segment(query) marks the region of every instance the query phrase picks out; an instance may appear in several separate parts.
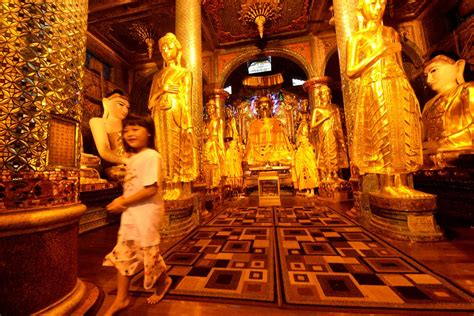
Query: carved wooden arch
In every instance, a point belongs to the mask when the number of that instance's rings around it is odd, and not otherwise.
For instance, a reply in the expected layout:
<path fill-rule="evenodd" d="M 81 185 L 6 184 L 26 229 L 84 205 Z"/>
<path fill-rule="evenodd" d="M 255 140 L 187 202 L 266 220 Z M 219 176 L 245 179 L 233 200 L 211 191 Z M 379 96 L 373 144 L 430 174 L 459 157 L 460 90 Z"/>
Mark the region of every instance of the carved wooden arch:
<path fill-rule="evenodd" d="M 223 71 L 219 74 L 216 82 L 219 87 L 224 88 L 224 85 L 227 79 L 232 73 L 236 69 L 243 63 L 256 57 L 262 56 L 262 51 L 258 49 L 247 49 L 247 50 L 233 59 L 224 67 Z M 284 48 L 270 48 L 264 50 L 263 54 L 269 56 L 276 56 L 286 58 L 296 63 L 306 74 L 307 78 L 311 78 L 314 74 L 313 70 L 310 64 L 310 61 L 308 61 L 300 54 L 290 49 Z"/>

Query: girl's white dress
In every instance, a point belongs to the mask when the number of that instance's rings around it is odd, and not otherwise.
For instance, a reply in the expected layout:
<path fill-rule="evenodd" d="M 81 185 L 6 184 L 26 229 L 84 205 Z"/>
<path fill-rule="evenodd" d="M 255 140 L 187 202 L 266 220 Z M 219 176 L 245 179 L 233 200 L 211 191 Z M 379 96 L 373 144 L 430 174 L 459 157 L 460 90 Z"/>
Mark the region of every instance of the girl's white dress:
<path fill-rule="evenodd" d="M 103 265 L 108 266 L 114 266 L 122 275 L 131 276 L 137 273 L 144 267 L 144 288 L 148 289 L 152 288 L 159 276 L 167 269 L 163 259 L 160 254 L 159 247 L 160 240 L 159 227 L 164 211 L 164 205 L 161 192 L 161 186 L 159 185 L 159 192 L 155 196 L 129 207 L 122 213 L 120 226 L 117 243 L 113 250 L 105 257 Z M 129 158 L 124 184 L 124 196 L 125 198 L 134 194 L 145 187 L 155 183 L 161 184 L 161 157 L 159 153 L 151 149 L 146 149 Z"/>

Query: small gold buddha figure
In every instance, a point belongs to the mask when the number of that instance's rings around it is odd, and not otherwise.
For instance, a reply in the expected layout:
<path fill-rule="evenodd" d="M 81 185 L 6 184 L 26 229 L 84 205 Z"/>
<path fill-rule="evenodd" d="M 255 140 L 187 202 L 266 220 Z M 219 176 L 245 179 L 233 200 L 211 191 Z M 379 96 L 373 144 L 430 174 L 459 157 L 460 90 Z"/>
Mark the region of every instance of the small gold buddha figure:
<path fill-rule="evenodd" d="M 454 166 L 460 154 L 474 154 L 474 82 L 465 82 L 463 76 L 465 61 L 461 59 L 456 61 L 445 55 L 440 54 L 428 61 L 425 65 L 424 71 L 427 78 L 428 85 L 438 94 L 426 103 L 422 114 L 424 167 L 439 169 L 449 166 Z"/>
<path fill-rule="evenodd" d="M 409 186 L 407 174 L 416 171 L 423 162 L 421 139 L 421 116 L 418 101 L 402 67 L 401 46 L 398 33 L 391 27 L 384 26 L 382 18 L 386 5 L 386 0 L 360 0 L 357 7 L 357 14 L 360 22 L 359 30 L 353 33 L 347 43 L 347 76 L 351 79 L 360 78 L 356 112 L 354 125 L 353 162 L 358 168 L 361 174 L 372 173 L 381 175 L 382 188 L 379 193 L 397 197 L 407 198 L 426 197 L 425 193 L 414 190 Z"/>
<path fill-rule="evenodd" d="M 339 180 L 339 170 L 343 168 L 348 168 L 347 148 L 344 137 L 339 109 L 336 105 L 332 103 L 331 90 L 327 85 L 320 85 L 317 89 L 318 100 L 312 113 L 311 122 L 311 130 L 315 138 L 315 142 L 317 145 L 318 168 L 320 171 L 322 180 L 329 182 L 334 182 Z"/>
<path fill-rule="evenodd" d="M 207 103 L 207 111 L 210 118 L 206 125 L 204 132 L 204 136 L 205 142 L 203 148 L 203 164 L 204 174 L 207 186 L 208 189 L 212 189 L 220 186 L 221 179 L 225 172 L 225 167 L 224 158 L 225 154 L 224 139 L 224 121 L 218 116 L 216 103 L 214 99 L 210 99 Z"/>
<path fill-rule="evenodd" d="M 249 166 L 284 165 L 291 165 L 293 160 L 293 148 L 287 137 L 284 127 L 279 120 L 272 117 L 272 103 L 268 97 L 263 96 L 258 99 L 256 106 L 257 113 L 259 118 L 250 125 L 244 158 L 244 160 Z"/>
<path fill-rule="evenodd" d="M 168 33 L 158 40 L 158 45 L 164 61 L 164 68 L 154 75 L 151 87 L 148 106 L 155 124 L 156 132 L 156 146 L 162 157 L 164 179 L 166 183 L 164 199 L 169 200 L 176 200 L 182 195 L 183 183 L 189 183 L 197 178 L 197 162 L 196 145 L 192 127 L 192 72 L 181 65 L 182 53 L 182 46 L 174 34 Z"/>
<path fill-rule="evenodd" d="M 241 101 L 237 103 L 237 111 L 239 134 L 240 135 L 242 139 L 242 143 L 245 144 L 247 143 L 247 137 L 251 122 L 255 121 L 255 117 L 254 115 L 250 109 L 249 102 L 245 100 L 241 100 Z"/>
<path fill-rule="evenodd" d="M 122 134 L 122 121 L 127 115 L 129 111 L 129 103 L 128 99 L 121 90 L 115 90 L 110 93 L 102 100 L 104 112 L 102 117 L 92 118 L 89 122 L 94 141 L 100 157 L 106 161 L 117 165 L 106 169 L 107 176 L 112 180 L 121 181 L 124 175 L 125 169 L 123 165 L 126 163 L 127 159 L 123 145 Z"/>
<path fill-rule="evenodd" d="M 226 184 L 230 185 L 233 188 L 241 188 L 243 184 L 242 154 L 242 148 L 237 141 L 233 140 L 228 143 L 228 146 L 225 153 L 225 168 Z"/>
<path fill-rule="evenodd" d="M 298 102 L 297 98 L 293 95 L 285 92 L 283 101 L 281 102 L 278 110 L 275 114 L 274 117 L 278 119 L 282 123 L 285 128 L 285 132 L 287 135 L 290 141 L 294 142 L 295 139 L 294 136 L 295 125 L 294 124 L 295 120 L 294 115 L 298 106 Z"/>
<path fill-rule="evenodd" d="M 305 194 L 309 197 L 314 196 L 314 188 L 319 186 L 319 179 L 318 170 L 315 151 L 313 146 L 309 140 L 309 124 L 305 119 L 299 126 L 297 133 L 297 147 L 295 155 L 295 176 L 296 180 L 295 187 L 299 190 L 307 190 Z"/>

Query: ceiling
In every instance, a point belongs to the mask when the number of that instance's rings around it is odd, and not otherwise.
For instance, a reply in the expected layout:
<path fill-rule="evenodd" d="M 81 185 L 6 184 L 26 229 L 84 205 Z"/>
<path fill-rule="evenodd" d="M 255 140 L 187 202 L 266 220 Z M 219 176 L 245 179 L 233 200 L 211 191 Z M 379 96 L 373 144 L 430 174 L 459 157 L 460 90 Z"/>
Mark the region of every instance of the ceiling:
<path fill-rule="evenodd" d="M 89 0 L 89 31 L 127 60 L 139 63 L 147 61 L 146 46 L 143 42 L 134 36 L 133 25 L 143 23 L 156 32 L 156 39 L 162 36 L 167 32 L 174 32 L 175 24 L 175 1 L 171 0 Z M 227 48 L 244 44 L 261 44 L 256 26 L 239 21 L 241 4 L 250 0 L 202 0 L 202 45 L 204 50 L 212 51 L 219 48 Z M 332 4 L 332 0 L 280 0 L 281 17 L 274 21 L 270 21 L 265 24 L 264 39 L 280 39 L 312 33 L 317 34 L 324 32 L 332 31 L 333 27 L 328 22 L 331 17 L 331 13 L 329 9 Z M 386 12 L 386 17 L 398 20 L 410 19 L 416 16 L 430 4 L 432 0 L 389 0 Z M 158 54 L 155 49 L 155 58 L 159 58 Z"/>

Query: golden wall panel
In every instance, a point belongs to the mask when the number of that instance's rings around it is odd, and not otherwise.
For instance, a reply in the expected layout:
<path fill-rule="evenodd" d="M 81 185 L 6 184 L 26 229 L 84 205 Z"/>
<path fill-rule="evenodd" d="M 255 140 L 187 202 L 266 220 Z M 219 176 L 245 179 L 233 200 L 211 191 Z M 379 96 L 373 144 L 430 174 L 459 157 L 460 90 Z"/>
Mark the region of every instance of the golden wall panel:
<path fill-rule="evenodd" d="M 56 114 L 79 122 L 81 115 L 83 68 L 85 53 L 85 34 L 87 26 L 87 1 L 83 0 L 55 2 L 51 1 L 17 1 L 2 2 L 0 14 L 0 57 L 1 61 L 0 76 L 0 168 L 14 172 L 25 171 L 44 171 L 47 167 L 49 114 Z"/>

